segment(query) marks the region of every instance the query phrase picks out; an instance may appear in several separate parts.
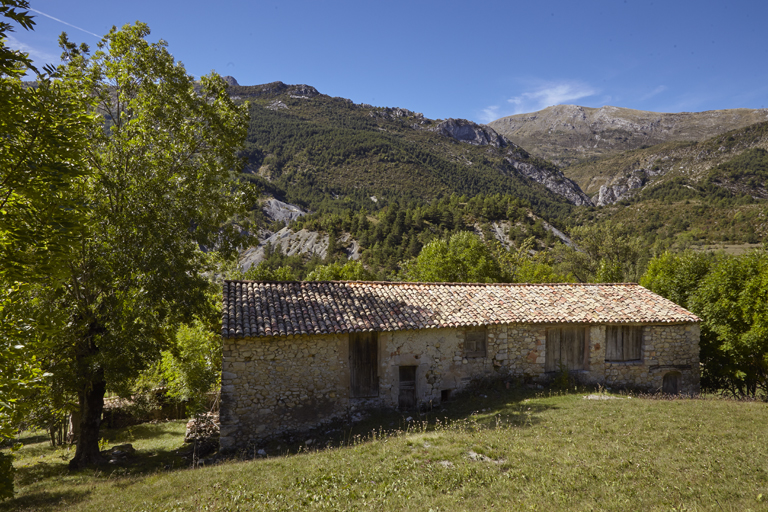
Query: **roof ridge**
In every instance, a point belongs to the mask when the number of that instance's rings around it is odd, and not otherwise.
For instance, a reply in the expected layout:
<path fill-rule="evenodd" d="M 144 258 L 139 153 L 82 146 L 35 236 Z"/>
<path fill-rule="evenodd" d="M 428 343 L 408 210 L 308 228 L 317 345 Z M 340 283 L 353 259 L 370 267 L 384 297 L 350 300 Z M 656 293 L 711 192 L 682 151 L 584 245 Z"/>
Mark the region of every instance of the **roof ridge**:
<path fill-rule="evenodd" d="M 640 286 L 635 282 L 595 283 L 491 283 L 469 282 L 418 282 L 396 281 L 350 281 L 338 280 L 316 281 L 274 281 L 231 279 L 225 279 L 224 283 L 252 283 L 275 284 L 363 284 L 390 285 L 409 285 L 432 286 L 458 285 L 465 286 L 573 286 L 583 287 L 594 286 Z"/>

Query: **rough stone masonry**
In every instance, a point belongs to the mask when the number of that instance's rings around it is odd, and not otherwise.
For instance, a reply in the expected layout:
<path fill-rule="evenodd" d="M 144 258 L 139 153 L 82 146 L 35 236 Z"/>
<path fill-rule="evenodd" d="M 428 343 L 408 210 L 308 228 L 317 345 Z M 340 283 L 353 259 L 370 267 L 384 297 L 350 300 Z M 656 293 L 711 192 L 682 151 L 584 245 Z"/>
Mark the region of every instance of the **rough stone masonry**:
<path fill-rule="evenodd" d="M 418 406 L 440 403 L 475 379 L 498 376 L 517 376 L 543 383 L 564 367 L 584 383 L 643 388 L 654 391 L 694 393 L 699 391 L 699 318 L 637 285 L 434 285 L 419 283 L 268 283 L 228 282 L 225 287 L 225 304 L 221 418 L 221 449 L 236 450 L 285 432 L 305 430 L 364 408 Z M 634 330 L 637 346 L 626 340 L 611 339 L 609 325 Z M 607 361 L 609 344 L 612 359 Z"/>

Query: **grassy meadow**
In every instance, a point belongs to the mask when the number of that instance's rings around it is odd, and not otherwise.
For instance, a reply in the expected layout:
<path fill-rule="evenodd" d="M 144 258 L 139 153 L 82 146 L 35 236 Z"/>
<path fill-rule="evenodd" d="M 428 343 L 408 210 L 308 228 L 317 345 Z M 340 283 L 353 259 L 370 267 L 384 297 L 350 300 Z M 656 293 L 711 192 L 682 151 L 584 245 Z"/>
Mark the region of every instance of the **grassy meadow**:
<path fill-rule="evenodd" d="M 768 510 L 768 404 L 708 398 L 666 400 L 572 390 L 568 392 L 542 391 L 496 386 L 469 392 L 440 408 L 410 419 L 393 412 L 374 415 L 351 428 L 340 425 L 301 438 L 277 440 L 264 448 L 268 456 L 249 460 L 234 459 L 192 469 L 183 447 L 184 421 L 160 423 L 104 432 L 110 446 L 130 441 L 138 453 L 124 463 L 71 473 L 66 470 L 67 450 L 51 448 L 43 436 L 21 438 L 26 445 L 17 452 L 16 499 L 0 503 L 0 510 L 170 510 L 426 510 L 659 510 L 674 511 L 719 510 Z M 585 399 L 590 394 L 604 399 Z"/>

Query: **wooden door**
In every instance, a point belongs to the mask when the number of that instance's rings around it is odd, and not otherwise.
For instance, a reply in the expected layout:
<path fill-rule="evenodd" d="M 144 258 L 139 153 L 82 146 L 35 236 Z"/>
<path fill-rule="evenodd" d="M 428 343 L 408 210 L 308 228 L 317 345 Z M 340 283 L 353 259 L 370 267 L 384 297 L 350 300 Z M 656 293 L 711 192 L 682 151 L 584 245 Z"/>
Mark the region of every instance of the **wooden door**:
<path fill-rule="evenodd" d="M 582 370 L 587 368 L 587 362 L 588 353 L 586 345 L 585 327 L 560 327 L 548 329 L 547 334 L 545 366 L 545 371 L 555 371 L 559 370 L 561 363 L 567 370 Z"/>
<path fill-rule="evenodd" d="M 399 397 L 398 406 L 400 410 L 406 410 L 416 408 L 416 366 L 401 366 L 399 369 Z"/>
<path fill-rule="evenodd" d="M 350 393 L 352 398 L 373 397 L 378 396 L 379 381 L 378 376 L 378 333 L 349 333 L 349 340 Z"/>

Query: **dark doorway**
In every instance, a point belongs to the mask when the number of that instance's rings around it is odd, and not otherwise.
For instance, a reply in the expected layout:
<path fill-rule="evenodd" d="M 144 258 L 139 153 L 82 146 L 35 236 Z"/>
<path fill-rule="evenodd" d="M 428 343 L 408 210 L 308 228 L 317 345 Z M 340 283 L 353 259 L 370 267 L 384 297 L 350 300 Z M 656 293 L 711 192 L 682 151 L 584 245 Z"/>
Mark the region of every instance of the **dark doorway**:
<path fill-rule="evenodd" d="M 677 395 L 680 391 L 680 382 L 681 374 L 678 372 L 670 372 L 665 374 L 663 378 L 662 389 L 663 394 Z"/>
<path fill-rule="evenodd" d="M 416 366 L 399 366 L 399 410 L 405 410 L 416 408 Z"/>
<path fill-rule="evenodd" d="M 367 333 L 349 333 L 349 340 L 350 387 L 350 393 L 352 398 L 374 397 L 378 396 L 379 390 L 378 367 L 378 333 L 374 332 Z"/>

